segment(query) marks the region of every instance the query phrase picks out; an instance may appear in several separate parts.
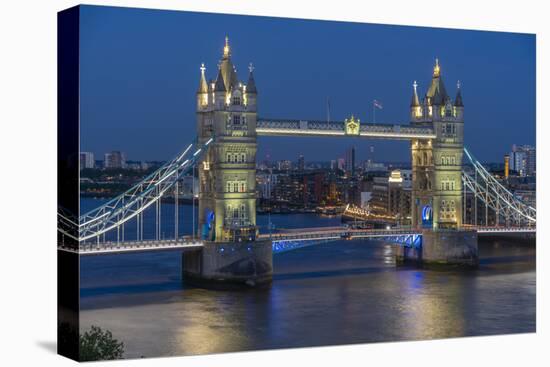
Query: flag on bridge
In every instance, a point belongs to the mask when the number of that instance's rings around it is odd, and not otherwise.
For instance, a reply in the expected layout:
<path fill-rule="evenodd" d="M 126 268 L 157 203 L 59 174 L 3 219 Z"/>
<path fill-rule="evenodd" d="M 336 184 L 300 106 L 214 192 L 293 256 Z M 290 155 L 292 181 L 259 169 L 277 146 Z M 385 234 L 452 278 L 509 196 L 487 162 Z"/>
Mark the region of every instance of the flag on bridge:
<path fill-rule="evenodd" d="M 383 109 L 382 103 L 381 102 L 377 100 L 373 100 L 373 106 L 380 109 Z"/>

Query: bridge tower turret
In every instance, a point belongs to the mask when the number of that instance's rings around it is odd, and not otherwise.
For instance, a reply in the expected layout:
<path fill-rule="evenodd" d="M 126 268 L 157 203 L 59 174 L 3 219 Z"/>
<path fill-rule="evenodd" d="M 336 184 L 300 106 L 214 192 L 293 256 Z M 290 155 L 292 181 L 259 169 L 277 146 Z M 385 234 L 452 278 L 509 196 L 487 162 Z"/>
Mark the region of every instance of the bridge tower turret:
<path fill-rule="evenodd" d="M 462 227 L 462 165 L 464 128 L 462 96 L 459 87 L 454 103 L 448 95 L 441 76 L 441 67 L 437 58 L 433 71 L 432 80 L 421 106 L 415 101 L 416 91 L 416 82 L 414 87 L 413 102 L 411 106 L 411 124 L 432 127 L 436 135 L 434 140 L 424 140 L 416 139 L 412 141 L 413 189 L 412 196 L 412 224 L 421 227 L 456 229 Z"/>
<path fill-rule="evenodd" d="M 247 84 L 239 81 L 236 69 L 231 60 L 231 48 L 226 37 L 216 79 L 206 84 L 204 64 L 201 68 L 201 75 L 197 97 L 197 127 L 199 143 L 214 138 L 198 168 L 199 184 L 198 236 L 206 243 L 201 253 L 184 256 L 184 276 L 203 279 L 231 281 L 251 281 L 255 283 L 271 280 L 271 262 L 272 256 L 271 241 L 258 239 L 258 229 L 256 225 L 256 152 L 257 91 L 251 64 Z"/>

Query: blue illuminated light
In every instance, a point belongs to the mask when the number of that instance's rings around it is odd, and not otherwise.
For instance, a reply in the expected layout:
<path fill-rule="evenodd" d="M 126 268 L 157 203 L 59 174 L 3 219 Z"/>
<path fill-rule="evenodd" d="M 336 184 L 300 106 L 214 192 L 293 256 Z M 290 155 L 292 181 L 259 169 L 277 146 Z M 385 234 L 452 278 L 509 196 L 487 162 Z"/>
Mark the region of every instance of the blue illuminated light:
<path fill-rule="evenodd" d="M 316 241 L 308 240 L 277 240 L 272 242 L 272 248 L 273 254 L 277 254 L 315 245 L 326 242 L 336 240 L 334 239 L 325 239 Z M 411 234 L 404 234 L 390 235 L 382 237 L 374 237 L 371 239 L 378 239 L 386 242 L 390 242 L 406 247 L 414 248 L 418 249 L 422 247 L 422 235 L 418 233 L 413 233 Z M 354 238 L 350 238 L 352 241 Z"/>

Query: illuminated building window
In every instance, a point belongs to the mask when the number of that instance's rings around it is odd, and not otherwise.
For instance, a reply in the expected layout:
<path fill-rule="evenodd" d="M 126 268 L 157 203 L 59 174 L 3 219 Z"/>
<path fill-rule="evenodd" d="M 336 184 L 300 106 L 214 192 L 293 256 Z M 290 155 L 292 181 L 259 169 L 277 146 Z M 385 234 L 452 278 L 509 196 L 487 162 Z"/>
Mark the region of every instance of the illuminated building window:
<path fill-rule="evenodd" d="M 247 188 L 246 181 L 240 180 L 238 181 L 228 181 L 226 184 L 226 192 L 233 193 L 241 192 L 240 193 L 246 192 Z"/>
<path fill-rule="evenodd" d="M 240 125 L 241 123 L 241 116 L 239 115 L 233 115 L 233 124 L 236 125 Z"/>
<path fill-rule="evenodd" d="M 227 153 L 227 162 L 231 163 L 233 161 L 232 157 L 234 156 L 230 153 Z"/>
<path fill-rule="evenodd" d="M 232 104 L 235 105 L 241 105 L 241 97 L 238 95 L 234 95 L 236 96 L 233 96 L 232 100 Z"/>
<path fill-rule="evenodd" d="M 229 225 L 235 226 L 235 225 L 239 226 L 246 225 L 247 219 L 248 217 L 245 203 L 238 206 L 226 205 L 225 217 Z"/>

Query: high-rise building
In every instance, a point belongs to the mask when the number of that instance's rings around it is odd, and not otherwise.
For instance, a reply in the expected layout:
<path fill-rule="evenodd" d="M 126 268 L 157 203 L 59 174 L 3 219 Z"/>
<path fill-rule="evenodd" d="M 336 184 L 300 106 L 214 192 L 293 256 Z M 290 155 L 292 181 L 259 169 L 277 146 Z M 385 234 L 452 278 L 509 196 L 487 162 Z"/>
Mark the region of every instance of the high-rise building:
<path fill-rule="evenodd" d="M 362 207 L 368 206 L 369 211 L 374 215 L 394 217 L 397 222 L 401 224 L 406 224 L 410 223 L 411 207 L 411 201 L 412 187 L 410 179 L 412 171 L 408 170 L 401 171 L 395 170 L 391 172 L 389 177 L 382 177 L 378 176 L 373 178 L 372 187 L 372 192 L 362 192 L 362 198 L 361 203 Z M 366 197 L 370 198 L 368 204 L 363 202 Z"/>
<path fill-rule="evenodd" d="M 412 179 L 412 170 L 393 170 L 388 179 L 388 214 L 396 217 L 397 221 L 402 224 L 404 223 L 408 223 L 410 218 L 411 199 Z"/>
<path fill-rule="evenodd" d="M 304 171 L 305 169 L 305 160 L 303 155 L 300 155 L 298 159 L 297 168 L 300 171 Z"/>
<path fill-rule="evenodd" d="M 110 169 L 119 168 L 126 168 L 126 158 L 125 153 L 118 151 L 113 151 L 109 153 L 105 153 L 104 158 L 104 168 Z"/>
<path fill-rule="evenodd" d="M 510 157 L 509 155 L 505 155 L 504 158 L 504 175 L 507 180 L 509 176 L 510 162 Z"/>
<path fill-rule="evenodd" d="M 92 152 L 81 152 L 80 155 L 80 169 L 91 168 L 95 168 L 95 164 L 94 153 Z"/>
<path fill-rule="evenodd" d="M 347 174 L 352 176 L 355 175 L 355 147 L 353 146 L 347 150 L 346 153 L 346 159 L 345 163 L 346 165 L 345 169 Z"/>
<path fill-rule="evenodd" d="M 346 162 L 344 158 L 339 158 L 337 162 L 337 166 L 339 170 L 345 170 L 345 162 Z"/>
<path fill-rule="evenodd" d="M 510 153 L 510 169 L 515 171 L 520 176 L 533 176 L 536 172 L 536 151 L 533 146 L 525 145 L 516 145 L 514 144 Z"/>
<path fill-rule="evenodd" d="M 270 173 L 266 173 L 262 174 L 257 174 L 256 179 L 257 183 L 257 187 L 258 197 L 262 199 L 266 199 L 269 200 L 273 198 L 274 193 L 274 189 L 277 184 L 278 180 L 278 175 Z"/>

